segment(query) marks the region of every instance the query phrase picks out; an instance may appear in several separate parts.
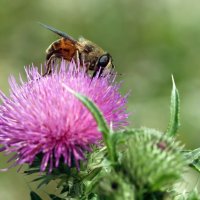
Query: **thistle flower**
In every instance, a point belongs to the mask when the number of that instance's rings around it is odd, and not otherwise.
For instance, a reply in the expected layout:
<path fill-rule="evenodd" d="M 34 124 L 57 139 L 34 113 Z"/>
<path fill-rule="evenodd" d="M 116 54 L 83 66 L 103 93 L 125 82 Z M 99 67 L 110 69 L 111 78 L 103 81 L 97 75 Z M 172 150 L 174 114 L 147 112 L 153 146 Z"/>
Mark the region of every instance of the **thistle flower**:
<path fill-rule="evenodd" d="M 0 143 L 2 146 L 0 150 L 9 154 L 14 152 L 16 154 L 8 161 L 14 161 L 14 165 L 20 165 L 26 163 L 31 165 L 34 161 L 37 155 L 42 155 L 40 170 L 44 171 L 48 168 L 51 172 L 54 167 L 58 167 L 61 160 L 70 167 L 75 161 L 75 165 L 78 166 L 79 161 L 85 159 L 84 154 L 85 151 L 91 151 L 91 145 L 98 145 L 102 139 L 102 135 L 97 129 L 97 125 L 91 114 L 84 105 L 65 89 L 63 83 L 77 92 L 86 96 L 96 103 L 103 114 L 108 124 L 112 124 L 113 130 L 127 125 L 127 119 L 128 115 L 126 111 L 126 96 L 123 97 L 119 92 L 120 84 L 114 83 L 114 79 L 110 74 L 105 77 L 91 79 L 85 72 L 85 68 L 79 68 L 73 61 L 67 65 L 63 60 L 59 66 L 55 67 L 55 71 L 51 75 L 43 77 L 39 74 L 38 69 L 34 66 L 26 69 L 27 83 L 20 78 L 20 85 L 12 76 L 9 81 L 11 89 L 9 98 L 1 92 L 0 97 L 2 101 L 0 108 Z"/>

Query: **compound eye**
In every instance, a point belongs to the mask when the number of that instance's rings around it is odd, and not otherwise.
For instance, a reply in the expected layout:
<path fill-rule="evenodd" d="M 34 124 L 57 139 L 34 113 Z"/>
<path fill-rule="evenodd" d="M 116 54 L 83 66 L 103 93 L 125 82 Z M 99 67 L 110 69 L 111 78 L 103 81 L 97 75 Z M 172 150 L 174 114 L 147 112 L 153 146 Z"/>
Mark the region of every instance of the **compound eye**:
<path fill-rule="evenodd" d="M 99 66 L 97 67 L 102 67 L 102 68 L 106 67 L 109 62 L 110 58 L 110 55 L 109 54 L 105 54 L 100 57 L 97 65 Z"/>

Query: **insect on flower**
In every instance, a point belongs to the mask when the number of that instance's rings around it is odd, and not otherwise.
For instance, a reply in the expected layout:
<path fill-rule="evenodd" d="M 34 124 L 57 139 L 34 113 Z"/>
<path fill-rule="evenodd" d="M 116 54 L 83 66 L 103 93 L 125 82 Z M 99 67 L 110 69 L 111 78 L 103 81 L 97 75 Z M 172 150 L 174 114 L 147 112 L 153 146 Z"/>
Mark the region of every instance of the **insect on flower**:
<path fill-rule="evenodd" d="M 86 159 L 85 155 L 88 151 L 92 151 L 92 146 L 97 146 L 101 145 L 102 135 L 98 128 L 95 120 L 87 108 L 68 91 L 62 86 L 65 85 L 78 93 L 82 94 L 92 100 L 98 107 L 101 111 L 108 124 L 112 124 L 113 129 L 117 130 L 123 127 L 127 126 L 127 122 L 128 114 L 126 109 L 127 97 L 120 94 L 120 84 L 114 83 L 115 76 L 106 75 L 100 78 L 96 77 L 92 80 L 93 84 L 91 84 L 91 78 L 85 75 L 85 68 L 78 68 L 77 64 L 73 61 L 68 63 L 64 60 L 59 63 L 52 66 L 55 70 L 52 70 L 52 75 L 42 79 L 37 67 L 26 68 L 26 72 L 28 81 L 19 83 L 12 77 L 10 79 L 10 94 L 8 98 L 0 90 L 0 152 L 4 151 L 8 154 L 16 154 L 8 160 L 14 165 L 28 164 L 32 165 L 39 155 L 41 155 L 41 171 L 49 170 L 49 173 L 55 168 L 64 163 L 70 167 L 76 166 L 78 169 L 79 162 Z"/>
<path fill-rule="evenodd" d="M 45 73 L 44 72 L 44 76 L 52 73 L 52 64 L 57 58 L 61 58 L 71 62 L 72 59 L 77 60 L 79 60 L 81 65 L 85 65 L 87 72 L 92 71 L 92 77 L 99 76 L 111 73 L 114 68 L 111 55 L 103 50 L 103 49 L 99 47 L 94 43 L 82 37 L 81 37 L 77 40 L 76 40 L 67 34 L 52 27 L 44 24 L 39 23 L 41 24 L 41 25 L 60 36 L 61 36 L 61 38 L 55 41 L 47 48 L 46 53 L 47 69 Z"/>

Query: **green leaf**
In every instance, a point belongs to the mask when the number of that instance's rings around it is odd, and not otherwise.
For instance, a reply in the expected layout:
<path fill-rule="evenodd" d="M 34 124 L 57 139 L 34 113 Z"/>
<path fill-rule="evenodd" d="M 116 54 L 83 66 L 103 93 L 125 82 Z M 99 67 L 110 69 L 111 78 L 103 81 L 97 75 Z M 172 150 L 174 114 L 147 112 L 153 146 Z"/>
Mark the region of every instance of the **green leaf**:
<path fill-rule="evenodd" d="M 196 160 L 192 163 L 191 164 L 191 165 L 194 169 L 200 173 L 200 159 Z"/>
<path fill-rule="evenodd" d="M 170 136 L 175 136 L 177 132 L 180 125 L 180 104 L 179 93 L 176 87 L 173 76 L 172 77 L 172 85 L 173 83 L 171 94 L 170 112 L 170 119 L 166 133 Z"/>
<path fill-rule="evenodd" d="M 30 192 L 31 200 L 42 200 L 42 199 L 38 194 L 33 191 Z"/>
<path fill-rule="evenodd" d="M 196 149 L 191 151 L 189 150 L 183 151 L 184 154 L 188 162 L 189 166 L 193 168 L 197 171 L 200 172 L 200 148 L 198 148 Z"/>
<path fill-rule="evenodd" d="M 45 185 L 49 185 L 47 184 L 52 180 L 48 180 L 44 179 L 45 180 L 41 181 L 37 187 L 37 189 L 38 189 Z"/>
<path fill-rule="evenodd" d="M 43 175 L 39 177 L 32 180 L 32 182 L 36 182 L 41 180 L 46 179 L 46 175 Z"/>
<path fill-rule="evenodd" d="M 39 168 L 37 169 L 29 169 L 24 171 L 24 172 L 26 175 L 30 175 L 41 171 L 40 170 Z"/>

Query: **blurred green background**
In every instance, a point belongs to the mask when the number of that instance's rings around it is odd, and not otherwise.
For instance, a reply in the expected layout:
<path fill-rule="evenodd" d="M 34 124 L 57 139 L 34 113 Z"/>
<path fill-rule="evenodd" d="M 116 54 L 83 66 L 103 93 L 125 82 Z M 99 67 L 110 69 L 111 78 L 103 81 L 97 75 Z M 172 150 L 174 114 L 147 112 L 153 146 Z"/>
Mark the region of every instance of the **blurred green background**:
<path fill-rule="evenodd" d="M 131 93 L 128 100 L 128 109 L 132 114 L 130 118 L 130 123 L 132 127 L 146 126 L 155 128 L 161 130 L 166 130 L 169 116 L 169 100 L 171 88 L 171 74 L 173 74 L 180 93 L 181 101 L 181 126 L 179 138 L 184 142 L 187 148 L 194 148 L 200 146 L 200 77 L 200 1 L 196 0 L 155 0 L 151 1 L 147 0 L 59 0 L 37 0 L 33 1 L 17 0 L 13 1 L 9 0 L 0 0 L 0 89 L 8 95 L 8 76 L 13 73 L 16 77 L 20 73 L 24 75 L 24 67 L 33 63 L 39 65 L 44 62 L 45 54 L 45 50 L 51 42 L 53 42 L 58 37 L 42 27 L 37 23 L 39 21 L 57 28 L 70 34 L 75 38 L 82 36 L 93 41 L 112 54 L 117 71 L 122 74 L 118 79 L 123 80 L 122 91 L 123 94 L 131 90 Z M 17 173 L 15 168 L 9 172 L 0 174 L 0 200 L 25 200 L 29 199 L 29 185 L 30 179 L 22 175 Z M 1 167 L 7 166 L 2 155 L 1 158 Z"/>

